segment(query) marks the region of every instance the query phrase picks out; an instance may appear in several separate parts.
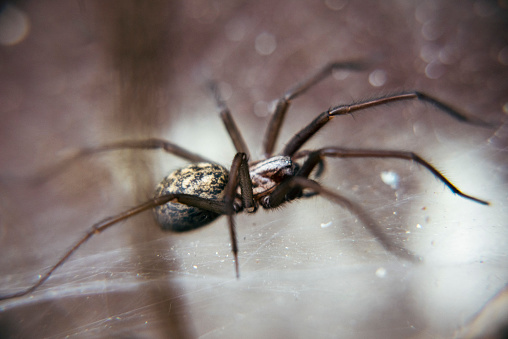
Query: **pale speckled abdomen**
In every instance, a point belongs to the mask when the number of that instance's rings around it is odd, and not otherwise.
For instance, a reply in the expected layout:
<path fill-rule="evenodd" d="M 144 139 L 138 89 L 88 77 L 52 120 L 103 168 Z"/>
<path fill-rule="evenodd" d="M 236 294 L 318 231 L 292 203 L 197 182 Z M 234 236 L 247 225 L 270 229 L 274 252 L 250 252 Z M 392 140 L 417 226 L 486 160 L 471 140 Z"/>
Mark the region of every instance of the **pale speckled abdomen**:
<path fill-rule="evenodd" d="M 228 170 L 218 164 L 204 163 L 196 163 L 177 170 L 173 172 L 163 179 L 156 187 L 154 196 L 158 197 L 165 194 L 172 193 L 181 193 L 195 195 L 204 198 L 216 200 L 222 200 L 224 197 L 224 192 L 229 176 Z M 216 219 L 220 214 L 193 207 L 178 203 L 167 203 L 167 204 L 154 208 L 154 214 L 162 229 L 177 232 L 183 232 L 192 230 L 206 225 Z"/>

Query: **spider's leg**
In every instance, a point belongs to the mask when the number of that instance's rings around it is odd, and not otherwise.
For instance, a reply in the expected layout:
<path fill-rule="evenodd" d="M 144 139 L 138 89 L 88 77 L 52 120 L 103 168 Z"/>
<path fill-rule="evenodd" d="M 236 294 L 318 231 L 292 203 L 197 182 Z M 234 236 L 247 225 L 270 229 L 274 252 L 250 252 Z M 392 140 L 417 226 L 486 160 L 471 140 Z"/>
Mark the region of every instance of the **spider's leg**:
<path fill-rule="evenodd" d="M 160 149 L 166 152 L 187 160 L 191 162 L 205 162 L 212 163 L 214 162 L 197 154 L 191 152 L 177 145 L 163 139 L 151 138 L 151 139 L 128 141 L 123 141 L 107 144 L 100 146 L 77 149 L 62 160 L 53 165 L 39 171 L 34 175 L 25 176 L 13 175 L 2 175 L 0 181 L 10 182 L 12 180 L 20 180 L 29 184 L 39 184 L 60 173 L 78 160 L 98 153 L 102 153 L 112 151 L 131 149 L 150 150 Z"/>
<path fill-rule="evenodd" d="M 244 153 L 237 153 L 234 157 L 230 171 L 230 177 L 225 190 L 225 195 L 224 202 L 229 226 L 232 251 L 234 256 L 236 277 L 239 278 L 238 248 L 234 218 L 235 211 L 234 208 L 234 202 L 238 185 L 240 185 L 242 201 L 242 205 L 250 214 L 256 210 L 256 206 L 253 197 L 252 183 L 249 175 L 249 171 L 247 159 L 247 155 Z"/>
<path fill-rule="evenodd" d="M 286 93 L 280 98 L 277 101 L 274 112 L 266 130 L 263 142 L 265 157 L 268 158 L 272 155 L 275 143 L 276 143 L 284 118 L 292 100 L 299 96 L 331 74 L 333 70 L 341 69 L 352 70 L 362 70 L 366 68 L 366 62 L 361 62 L 351 61 L 349 62 L 335 62 L 327 65 L 315 74 L 286 91 Z"/>
<path fill-rule="evenodd" d="M 363 110 L 371 107 L 383 105 L 393 102 L 416 99 L 425 102 L 430 103 L 441 111 L 460 121 L 484 127 L 492 127 L 494 126 L 477 118 L 466 115 L 446 104 L 432 97 L 421 92 L 411 91 L 387 96 L 347 105 L 343 105 L 337 106 L 326 111 L 317 116 L 314 120 L 292 137 L 281 154 L 291 156 L 297 152 L 302 146 L 306 142 L 329 121 L 335 116 L 351 114 L 354 112 Z"/>
<path fill-rule="evenodd" d="M 218 85 L 214 82 L 210 82 L 209 86 L 214 95 L 215 100 L 218 108 L 220 112 L 220 116 L 237 151 L 237 152 L 246 154 L 248 159 L 250 158 L 250 154 L 247 146 L 236 124 L 233 119 L 229 109 L 226 104 L 222 97 L 218 88 Z"/>
<path fill-rule="evenodd" d="M 461 191 L 454 185 L 441 173 L 433 166 L 428 162 L 418 155 L 412 152 L 396 150 L 353 149 L 351 149 L 336 147 L 327 147 L 314 151 L 303 151 L 298 153 L 293 157 L 296 159 L 308 155 L 308 158 L 302 166 L 298 174 L 297 175 L 307 177 L 313 169 L 323 157 L 350 158 L 392 158 L 413 161 L 423 166 L 435 176 L 439 180 L 443 183 L 454 193 L 462 197 L 484 205 L 489 205 L 489 202 L 477 198 L 466 194 Z"/>
<path fill-rule="evenodd" d="M 93 225 L 86 234 L 67 251 L 64 256 L 43 275 L 39 279 L 34 285 L 24 290 L 10 294 L 0 295 L 0 300 L 5 300 L 26 295 L 34 291 L 48 279 L 56 269 L 60 267 L 76 251 L 86 242 L 95 235 L 120 222 L 140 213 L 160 205 L 162 205 L 170 201 L 186 203 L 186 204 L 202 208 L 206 202 L 202 198 L 190 196 L 182 194 L 171 194 L 155 198 L 121 213 L 107 218 Z M 225 214 L 224 204 L 222 202 L 222 206 L 216 206 L 213 210 L 214 212 Z"/>
<path fill-rule="evenodd" d="M 64 256 L 43 275 L 39 279 L 35 284 L 24 290 L 10 294 L 0 295 L 0 301 L 23 296 L 28 294 L 34 291 L 50 278 L 53 272 L 66 262 L 82 245 L 95 235 L 120 222 L 147 210 L 171 202 L 179 203 L 211 211 L 218 214 L 227 214 L 229 219 L 233 252 L 235 256 L 236 272 L 238 277 L 237 245 L 233 219 L 232 217 L 235 212 L 233 204 L 236 193 L 237 182 L 239 178 L 242 195 L 242 207 L 253 213 L 255 206 L 250 179 L 248 171 L 248 165 L 245 153 L 238 153 L 233 162 L 231 179 L 227 186 L 224 201 L 217 201 L 186 194 L 169 194 L 154 198 L 146 202 L 114 216 L 109 217 L 93 225 L 86 234 L 67 251 Z"/>
<path fill-rule="evenodd" d="M 376 238 L 386 250 L 403 259 L 414 262 L 418 262 L 422 260 L 410 251 L 393 243 L 386 235 L 379 226 L 360 206 L 343 196 L 329 190 L 323 187 L 313 180 L 300 176 L 295 176 L 278 186 L 268 198 L 270 207 L 274 208 L 287 201 L 286 194 L 295 189 L 301 190 L 304 189 L 309 189 L 318 194 L 340 205 L 357 217 Z"/>

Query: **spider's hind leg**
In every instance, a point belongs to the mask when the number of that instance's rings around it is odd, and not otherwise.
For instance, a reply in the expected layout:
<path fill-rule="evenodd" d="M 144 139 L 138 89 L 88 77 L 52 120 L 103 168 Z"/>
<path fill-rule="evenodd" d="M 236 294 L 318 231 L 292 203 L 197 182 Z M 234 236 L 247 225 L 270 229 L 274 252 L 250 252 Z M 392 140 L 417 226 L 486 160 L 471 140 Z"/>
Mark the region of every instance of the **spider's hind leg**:
<path fill-rule="evenodd" d="M 104 219 L 98 222 L 91 227 L 84 236 L 83 236 L 60 258 L 58 262 L 51 267 L 47 272 L 39 276 L 39 279 L 31 286 L 20 291 L 8 294 L 0 294 L 0 301 L 20 297 L 28 294 L 36 290 L 50 278 L 54 271 L 60 267 L 85 243 L 94 236 L 99 234 L 111 227 L 123 221 L 143 212 L 164 204 L 170 201 L 176 201 L 199 207 L 206 206 L 207 202 L 206 199 L 190 196 L 183 194 L 171 194 L 154 198 L 144 203 L 118 214 Z M 223 203 L 222 205 L 216 207 L 218 212 L 224 211 Z"/>
<path fill-rule="evenodd" d="M 93 155 L 112 151 L 129 150 L 161 150 L 165 152 L 176 156 L 191 162 L 203 162 L 212 163 L 214 162 L 200 155 L 191 152 L 177 145 L 166 140 L 155 138 L 130 141 L 121 141 L 93 147 L 80 148 L 73 150 L 61 160 L 54 164 L 37 172 L 36 174 L 22 175 L 13 174 L 1 175 L 0 182 L 18 182 L 22 184 L 33 185 L 40 184 L 51 179 L 61 173 L 66 169 L 80 160 Z"/>

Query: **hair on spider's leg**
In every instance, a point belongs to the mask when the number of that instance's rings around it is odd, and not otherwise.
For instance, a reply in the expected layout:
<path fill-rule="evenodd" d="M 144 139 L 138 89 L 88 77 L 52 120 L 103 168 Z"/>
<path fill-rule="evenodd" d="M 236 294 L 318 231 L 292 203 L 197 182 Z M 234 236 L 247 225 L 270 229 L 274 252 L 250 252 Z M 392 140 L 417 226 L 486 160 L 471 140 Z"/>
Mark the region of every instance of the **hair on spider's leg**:
<path fill-rule="evenodd" d="M 497 126 L 496 124 L 487 122 L 480 119 L 474 116 L 468 116 L 458 112 L 460 111 L 456 109 L 431 96 L 419 91 L 414 91 L 405 93 L 411 95 L 413 94 L 416 95 L 418 99 L 426 102 L 434 106 L 440 110 L 447 113 L 449 115 L 459 121 L 475 125 L 482 127 L 492 128 Z"/>
<path fill-rule="evenodd" d="M 459 121 L 472 124 L 477 126 L 488 127 L 495 127 L 495 125 L 485 122 L 478 118 L 466 115 L 446 104 L 421 92 L 414 91 L 412 92 L 406 92 L 385 96 L 356 103 L 336 106 L 320 114 L 311 122 L 292 137 L 286 145 L 282 153 L 284 155 L 292 156 L 314 135 L 334 117 L 342 115 L 350 115 L 354 112 L 364 110 L 371 107 L 379 106 L 394 102 L 417 99 L 421 101 L 430 103 L 441 111 Z"/>
<path fill-rule="evenodd" d="M 367 68 L 368 63 L 364 61 L 347 61 L 343 62 L 336 62 L 330 63 L 318 71 L 318 72 L 287 90 L 283 96 L 277 100 L 274 111 L 267 127 L 263 141 L 263 146 L 265 154 L 265 158 L 269 158 L 273 154 L 273 150 L 286 114 L 292 100 L 298 97 L 330 75 L 335 70 L 341 69 L 357 71 L 363 70 Z"/>

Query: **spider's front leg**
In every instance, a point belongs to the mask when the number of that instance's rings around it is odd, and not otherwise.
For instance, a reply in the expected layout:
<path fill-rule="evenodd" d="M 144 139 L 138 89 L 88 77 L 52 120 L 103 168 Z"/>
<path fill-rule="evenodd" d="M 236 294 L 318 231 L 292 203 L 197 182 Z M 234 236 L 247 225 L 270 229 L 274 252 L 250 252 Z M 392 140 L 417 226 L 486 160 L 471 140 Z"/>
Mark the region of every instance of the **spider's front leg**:
<path fill-rule="evenodd" d="M 451 106 L 439 100 L 419 91 L 411 91 L 402 93 L 389 95 L 356 103 L 337 106 L 319 114 L 315 119 L 297 133 L 287 142 L 285 147 L 281 154 L 283 155 L 292 156 L 313 136 L 323 127 L 336 116 L 346 115 L 350 115 L 358 111 L 362 111 L 372 107 L 385 105 L 391 103 L 412 100 L 416 100 L 428 103 L 436 107 L 440 111 L 461 122 L 467 123 L 478 126 L 490 128 L 496 125 L 486 122 L 478 118 L 461 113 Z"/>

